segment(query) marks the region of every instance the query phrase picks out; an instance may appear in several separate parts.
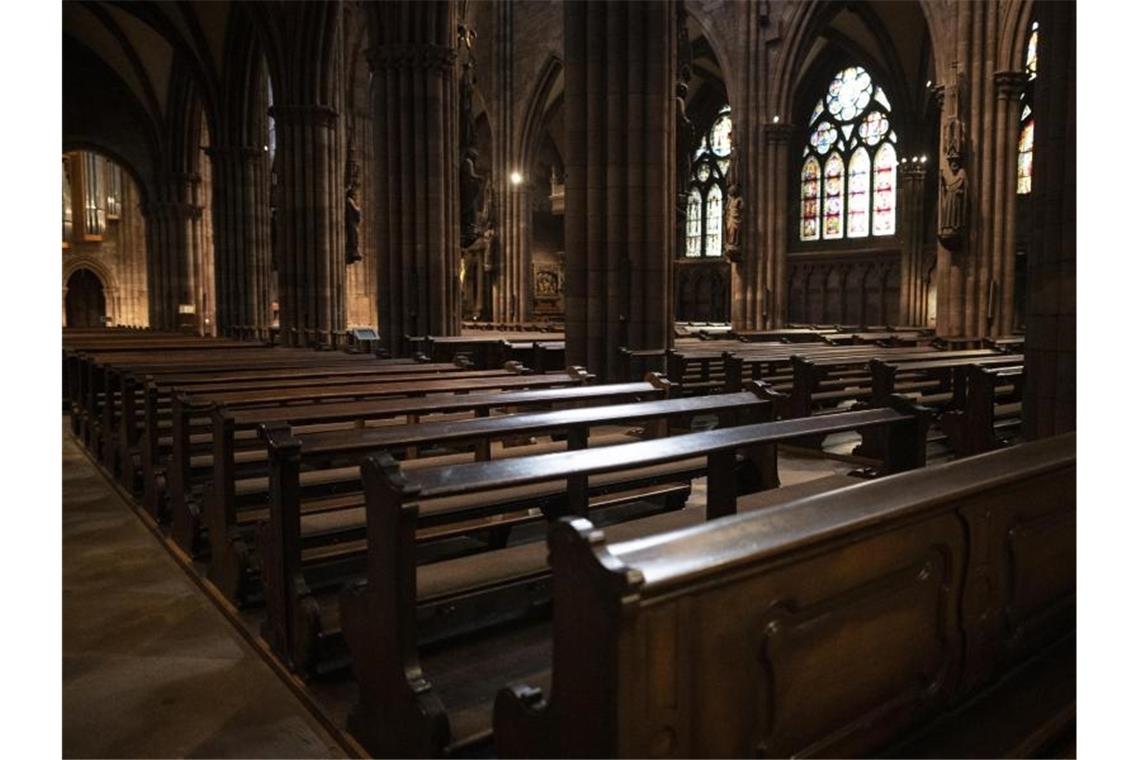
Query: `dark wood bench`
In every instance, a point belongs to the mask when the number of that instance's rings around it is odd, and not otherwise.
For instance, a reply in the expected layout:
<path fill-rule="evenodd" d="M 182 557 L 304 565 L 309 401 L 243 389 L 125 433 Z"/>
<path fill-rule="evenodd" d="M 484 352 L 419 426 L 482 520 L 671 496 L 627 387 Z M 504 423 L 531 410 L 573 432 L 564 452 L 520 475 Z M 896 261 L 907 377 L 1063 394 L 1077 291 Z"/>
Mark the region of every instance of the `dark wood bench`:
<path fill-rule="evenodd" d="M 68 388 L 72 410 L 73 430 L 100 459 L 108 471 L 120 479 L 124 486 L 137 493 L 142 485 L 138 477 L 138 442 L 141 433 L 140 412 L 142 407 L 141 384 L 149 372 L 164 380 L 186 385 L 224 379 L 229 382 L 248 381 L 255 377 L 264 379 L 270 375 L 308 377 L 356 372 L 411 372 L 408 360 L 391 361 L 332 352 L 266 347 L 255 344 L 241 344 L 243 351 L 234 351 L 232 341 L 196 339 L 193 350 L 166 350 L 167 342 L 153 341 L 151 349 L 139 350 L 86 352 L 65 350 L 65 376 L 70 377 Z M 442 370 L 441 366 L 414 365 L 423 369 Z"/>
<path fill-rule="evenodd" d="M 211 369 L 286 366 L 301 366 L 315 363 L 324 364 L 355 361 L 369 358 L 333 353 L 319 353 L 307 350 L 266 348 L 252 344 L 239 344 L 247 350 L 236 352 L 228 349 L 233 344 L 226 344 L 227 351 L 215 347 L 191 351 L 135 351 L 123 353 L 71 353 L 65 359 L 74 378 L 71 384 L 75 390 L 72 394 L 73 431 L 88 445 L 96 444 L 94 450 L 100 450 L 97 439 L 103 419 L 103 402 L 123 397 L 121 373 L 141 373 L 146 367 L 155 365 L 169 369 L 182 368 L 186 371 L 207 371 Z"/>
<path fill-rule="evenodd" d="M 279 386 L 334 382 L 338 383 L 359 382 L 396 375 L 467 372 L 469 368 L 455 364 L 424 364 L 407 360 L 325 361 L 306 351 L 311 358 L 300 362 L 275 358 L 271 361 L 256 361 L 240 368 L 206 370 L 182 366 L 146 365 L 131 368 L 108 366 L 105 384 L 107 392 L 102 414 L 103 446 L 102 459 L 104 466 L 126 486 L 132 487 L 141 468 L 135 464 L 138 443 L 143 429 L 142 402 L 145 385 L 152 382 L 159 391 L 159 412 L 170 406 L 169 389 L 206 388 L 212 384 L 232 390 L 257 387 L 272 381 Z"/>
<path fill-rule="evenodd" d="M 672 399 L 458 421 L 432 422 L 394 427 L 295 435 L 287 426 L 264 429 L 271 457 L 272 488 L 268 517 L 258 528 L 258 555 L 265 557 L 266 637 L 282 658 L 303 674 L 322 670 L 341 646 L 335 612 L 326 615 L 311 599 L 319 584 L 330 586 L 364 574 L 367 548 L 364 495 L 360 483 L 360 464 L 366 456 L 380 451 L 401 452 L 412 446 L 474 447 L 473 455 L 434 457 L 402 463 L 404 472 L 438 466 L 435 462 L 490 461 L 494 442 L 510 438 L 564 434 L 566 450 L 609 448 L 635 440 L 626 432 L 592 436 L 597 427 L 644 424 L 649 435 L 661 438 L 674 429 L 687 430 L 691 418 L 715 414 L 721 427 L 751 423 L 771 418 L 767 391 L 758 385 L 738 394 L 692 399 Z M 418 504 L 425 524 L 416 534 L 417 543 L 438 542 L 491 528 L 490 549 L 507 545 L 510 529 L 566 513 L 565 484 L 555 481 L 459 495 Z M 691 479 L 703 474 L 704 461 L 700 457 L 591 477 L 580 485 L 594 509 L 650 500 L 670 510 L 684 507 Z M 749 490 L 778 485 L 774 447 L 751 451 L 738 478 Z M 496 459 L 527 457 L 564 445 L 541 444 L 503 449 Z M 301 480 L 313 468 L 339 479 L 335 486 L 306 487 Z M 459 520 L 450 517 L 454 509 L 463 512 Z M 448 628 L 464 627 L 449 620 Z"/>
<path fill-rule="evenodd" d="M 941 360 L 949 358 L 980 358 L 996 355 L 995 351 L 988 349 L 959 352 L 929 351 L 920 347 L 916 349 L 882 349 L 872 354 L 806 358 L 801 355 L 792 358 L 793 381 L 790 415 L 796 417 L 808 416 L 818 409 L 833 407 L 840 402 L 870 399 L 872 393 L 869 365 L 871 359 L 886 357 L 904 359 L 908 361 Z"/>
<path fill-rule="evenodd" d="M 727 757 L 764 756 L 1031 757 L 1076 719 L 1076 438 L 1070 434 L 904 474 L 655 537 L 652 542 L 628 541 L 581 519 L 559 523 L 549 538 L 554 592 L 552 674 L 534 665 L 536 679 L 499 692 L 494 715 L 495 749 L 502 757 Z M 446 709 L 414 664 L 414 647 L 393 664 L 407 667 L 406 699 L 417 706 L 419 729 L 447 736 Z"/>
<path fill-rule="evenodd" d="M 570 407 L 667 398 L 669 385 L 659 378 L 636 383 L 597 385 L 575 385 L 568 387 L 495 393 L 437 394 L 415 399 L 403 398 L 237 410 L 221 406 L 214 406 L 212 436 L 213 456 L 206 465 L 212 470 L 212 488 L 199 499 L 204 506 L 203 521 L 210 544 L 209 578 L 218 589 L 235 604 L 246 605 L 257 593 L 261 584 L 253 564 L 252 527 L 259 515 L 266 515 L 269 505 L 269 460 L 264 443 L 253 436 L 261 426 L 276 429 L 283 425 L 295 426 L 300 434 L 312 431 L 314 426 L 349 422 L 362 425 L 368 421 L 385 419 L 412 425 L 430 416 L 464 413 L 487 418 L 496 408 L 516 411 Z"/>
<path fill-rule="evenodd" d="M 961 408 L 945 412 L 939 421 L 956 456 L 971 456 L 998 448 L 1015 432 L 1020 430 L 1022 405 L 1021 400 L 1023 368 L 1020 364 L 996 367 L 975 364 L 967 367 L 965 401 Z"/>
<path fill-rule="evenodd" d="M 772 446 L 803 435 L 887 426 L 892 449 L 882 472 L 910 470 L 925 463 L 925 414 L 879 409 L 815 418 L 753 424 L 610 447 L 407 471 L 386 454 L 367 458 L 363 470 L 367 502 L 368 563 L 367 580 L 346 589 L 341 598 L 340 622 L 351 653 L 360 698 L 349 718 L 349 729 L 374 755 L 437 756 L 490 733 L 490 695 L 482 682 L 472 684 L 470 671 L 449 689 L 430 681 L 421 661 L 421 627 L 449 616 L 469 617 L 513 599 L 513 606 L 534 610 L 537 596 L 546 598 L 549 579 L 545 545 L 532 543 L 416 568 L 415 533 L 443 519 L 451 521 L 487 515 L 485 504 L 469 512 L 459 502 L 445 509 L 424 509 L 431 501 L 557 481 L 566 482 L 565 513 L 584 516 L 590 507 L 587 479 L 630 469 L 665 465 L 698 457 L 703 458 L 708 479 L 706 510 L 686 509 L 624 523 L 612 529 L 634 539 L 746 510 L 750 496 L 738 497 L 736 471 L 737 452 Z M 593 650 L 593 630 L 580 627 L 578 646 Z M 500 667 L 515 667 L 525 651 L 519 650 Z"/>
<path fill-rule="evenodd" d="M 395 376 L 366 383 L 331 384 L 278 388 L 272 386 L 251 390 L 196 390 L 191 394 L 174 393 L 171 415 L 169 464 L 164 456 L 157 405 L 157 390 L 149 383 L 146 401 L 146 444 L 143 448 L 144 486 L 144 505 L 156 515 L 162 515 L 164 494 L 176 501 L 183 498 L 194 475 L 188 470 L 191 454 L 210 452 L 210 411 L 214 405 L 222 405 L 232 409 L 384 398 L 412 398 L 438 393 L 465 393 L 496 390 L 563 387 L 587 382 L 589 375 L 579 368 L 571 368 L 563 374 L 532 375 L 524 368 L 512 366 L 499 371 L 481 371 L 474 377 L 437 376 L 433 377 Z M 196 530 L 183 530 L 176 525 L 174 536 L 188 539 L 196 535 Z M 172 514 L 176 516 L 189 514 L 182 504 L 171 503 Z M 209 482 L 209 472 L 201 474 L 201 482 Z M 193 433 L 203 434 L 204 438 L 192 442 Z"/>

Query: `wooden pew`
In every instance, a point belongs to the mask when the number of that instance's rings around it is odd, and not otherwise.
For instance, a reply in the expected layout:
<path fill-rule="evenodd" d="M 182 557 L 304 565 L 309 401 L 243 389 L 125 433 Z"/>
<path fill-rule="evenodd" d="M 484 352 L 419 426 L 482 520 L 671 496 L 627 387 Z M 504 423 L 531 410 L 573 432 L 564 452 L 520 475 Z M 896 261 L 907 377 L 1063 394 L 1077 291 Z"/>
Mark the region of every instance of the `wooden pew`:
<path fill-rule="evenodd" d="M 500 691 L 494 708 L 495 749 L 502 757 L 724 757 L 767 756 L 1028 757 L 1076 719 L 1076 438 L 1070 434 L 892 477 L 641 541 L 615 540 L 583 519 L 562 521 L 549 536 L 555 607 L 550 691 L 519 685 Z M 440 704 L 423 675 L 412 669 L 409 696 L 441 735 L 447 730 Z"/>
<path fill-rule="evenodd" d="M 238 436 L 257 431 L 261 426 L 275 430 L 283 425 L 298 426 L 303 430 L 314 425 L 352 421 L 356 423 L 401 417 L 411 425 L 430 415 L 465 413 L 487 418 L 494 409 L 527 410 L 557 406 L 592 405 L 667 398 L 668 384 L 657 376 L 645 382 L 512 391 L 500 393 L 437 394 L 417 399 L 405 398 L 236 410 L 217 405 L 212 412 L 212 488 L 203 498 L 205 527 L 210 544 L 209 580 L 234 604 L 245 605 L 261 590 L 253 555 L 252 529 L 257 518 L 265 515 L 269 505 L 269 461 L 264 444 L 253 450 L 248 447 L 261 441 L 246 441 L 242 448 Z"/>
<path fill-rule="evenodd" d="M 922 394 L 922 389 L 912 395 L 919 397 L 924 405 L 936 407 L 950 406 L 964 409 L 966 396 L 966 372 L 970 366 L 996 367 L 1018 365 L 1022 363 L 1023 357 L 1017 354 L 1004 354 L 992 356 L 960 355 L 956 353 L 948 353 L 945 358 L 930 360 L 909 361 L 905 359 L 872 359 L 869 364 L 871 380 L 871 404 L 881 405 L 899 390 L 897 384 L 899 372 L 940 380 L 936 395 Z"/>
<path fill-rule="evenodd" d="M 566 481 L 566 514 L 585 515 L 589 507 L 588 478 L 635 468 L 665 465 L 697 457 L 707 459 L 708 495 L 706 510 L 686 509 L 624 523 L 611 529 L 633 539 L 731 514 L 748 508 L 751 496 L 738 497 L 736 475 L 737 452 L 772 446 L 803 435 L 885 426 L 890 429 L 891 452 L 882 471 L 895 472 L 922 466 L 925 456 L 925 414 L 884 408 L 815 418 L 753 424 L 610 447 L 413 470 L 403 469 L 388 455 L 367 458 L 363 470 L 367 499 L 368 579 L 345 590 L 341 598 L 340 623 L 349 646 L 360 697 L 348 720 L 351 731 L 373 755 L 436 756 L 489 734 L 490 705 L 468 673 L 457 686 L 462 696 L 430 681 L 421 661 L 419 622 L 480 609 L 506 598 L 518 606 L 533 608 L 534 594 L 549 582 L 545 546 L 528 544 L 416 568 L 415 533 L 437 523 L 487 515 L 485 505 L 469 513 L 455 503 L 445 510 L 424 508 L 434 500 L 558 481 Z M 582 628 L 580 644 L 592 648 L 592 629 Z"/>
<path fill-rule="evenodd" d="M 387 360 L 293 349 L 272 349 L 268 353 L 242 354 L 243 359 L 222 361 L 202 360 L 188 364 L 184 361 L 156 361 L 154 356 L 144 363 L 109 363 L 101 366 L 104 394 L 98 438 L 104 440 L 101 449 L 103 465 L 133 492 L 138 493 L 142 486 L 139 445 L 144 429 L 143 408 L 147 383 L 153 383 L 159 395 L 157 401 L 159 414 L 166 415 L 171 403 L 169 389 L 176 387 L 187 388 L 212 383 L 264 382 L 272 379 L 365 376 L 372 374 L 406 374 L 433 369 L 440 371 L 462 370 L 455 365 L 428 365 L 402 360 Z"/>
<path fill-rule="evenodd" d="M 723 427 L 770 419 L 767 391 L 757 385 L 742 393 L 694 399 L 672 399 L 458 421 L 442 421 L 392 427 L 295 435 L 288 427 L 264 430 L 272 460 L 272 490 L 268 521 L 258 525 L 258 554 L 273 561 L 263 561 L 267 615 L 265 636 L 280 656 L 303 674 L 323 670 L 343 647 L 333 614 L 322 611 L 312 598 L 318 584 L 327 586 L 364 575 L 367 548 L 364 493 L 360 492 L 360 464 L 368 454 L 425 446 L 474 446 L 474 455 L 443 456 L 445 463 L 491 460 L 493 443 L 511 438 L 566 434 L 566 450 L 609 448 L 634 440 L 625 434 L 590 437 L 591 430 L 603 426 L 644 424 L 659 438 L 696 415 L 715 415 Z M 438 542 L 479 531 L 494 530 L 491 548 L 506 546 L 510 529 L 565 512 L 566 493 L 560 481 L 469 495 L 420 506 L 428 525 L 416 535 L 417 543 Z M 592 477 L 582 485 L 593 509 L 653 500 L 673 510 L 682 508 L 689 494 L 690 480 L 703 474 L 703 460 L 689 460 Z M 774 447 L 751 452 L 738 477 L 750 490 L 778 485 Z M 336 473 L 332 468 L 353 467 L 353 474 L 332 488 L 305 489 L 300 480 L 304 469 L 314 466 Z M 551 443 L 503 449 L 497 458 L 513 459 L 552 449 Z M 402 464 L 405 471 L 437 466 L 435 456 Z M 473 624 L 451 615 L 446 627 L 452 632 Z M 448 510 L 459 505 L 463 518 L 450 520 Z M 491 520 L 480 519 L 483 513 L 496 516 Z"/>
<path fill-rule="evenodd" d="M 967 368 L 965 402 L 961 408 L 945 412 L 939 420 L 955 454 L 960 457 L 971 456 L 999 448 L 1010 431 L 1020 429 L 1023 370 L 1021 365 L 993 367 L 974 364 Z M 999 387 L 1005 387 L 1006 393 L 999 393 Z"/>
<path fill-rule="evenodd" d="M 480 391 L 569 386 L 584 383 L 590 377 L 580 368 L 572 368 L 560 375 L 530 375 L 526 368 L 508 367 L 501 371 L 480 371 L 476 377 L 436 379 L 413 376 L 397 376 L 367 383 L 328 384 L 281 388 L 267 387 L 251 390 L 196 390 L 191 394 L 174 394 L 171 418 L 172 441 L 168 465 L 161 445 L 158 425 L 157 390 L 149 383 L 146 401 L 146 443 L 143 449 L 144 506 L 156 517 L 162 516 L 164 493 L 175 499 L 182 499 L 192 478 L 189 468 L 190 455 L 195 452 L 191 440 L 192 432 L 208 433 L 210 412 L 213 405 L 222 405 L 234 409 L 242 408 L 282 406 L 290 404 L 420 396 L 436 393 L 466 393 Z M 175 536 L 178 541 L 192 541 L 197 534 L 197 516 L 191 524 L 175 526 Z M 183 504 L 171 504 L 174 516 L 190 514 Z M 198 443 L 205 452 L 209 452 L 210 446 L 208 440 Z"/>
<path fill-rule="evenodd" d="M 855 354 L 807 358 L 803 356 L 792 357 L 793 387 L 791 394 L 791 415 L 797 417 L 809 416 L 817 407 L 833 405 L 841 401 L 862 400 L 871 398 L 869 367 L 870 359 L 883 356 L 902 357 L 909 361 L 938 360 L 950 358 L 951 354 L 943 351 L 927 351 L 920 347 L 916 349 L 881 349 L 881 353 L 859 355 Z M 951 355 L 958 358 L 982 358 L 995 355 L 995 351 L 987 349 L 973 351 L 955 352 Z"/>
<path fill-rule="evenodd" d="M 266 366 L 257 360 L 242 368 L 192 372 L 182 365 L 171 371 L 169 367 L 150 365 L 139 367 L 107 366 L 107 397 L 103 405 L 101 430 L 103 439 L 102 460 L 106 468 L 126 484 L 134 479 L 136 467 L 125 467 L 137 444 L 143 428 L 140 411 L 143 389 L 146 383 L 153 383 L 160 391 L 159 407 L 165 408 L 169 403 L 169 390 L 173 388 L 206 390 L 222 388 L 229 390 L 251 389 L 272 382 L 278 387 L 324 384 L 342 384 L 380 379 L 397 375 L 427 377 L 453 373 L 459 377 L 474 377 L 469 368 L 455 364 L 430 364 L 401 360 L 338 361 L 282 362 L 289 366 Z"/>
<path fill-rule="evenodd" d="M 99 432 L 99 425 L 103 418 L 103 400 L 114 398 L 123 391 L 117 372 L 142 371 L 143 367 L 158 362 L 172 368 L 185 367 L 203 371 L 214 368 L 261 366 L 300 366 L 305 363 L 318 363 L 345 362 L 368 358 L 335 353 L 319 353 L 306 350 L 265 348 L 254 344 L 240 344 L 245 350 L 238 352 L 229 350 L 233 344 L 226 344 L 226 351 L 213 347 L 191 351 L 175 351 L 158 353 L 154 350 L 106 353 L 73 352 L 64 357 L 75 379 L 68 385 L 76 390 L 72 393 L 73 432 L 81 436 L 85 444 L 92 445 Z"/>

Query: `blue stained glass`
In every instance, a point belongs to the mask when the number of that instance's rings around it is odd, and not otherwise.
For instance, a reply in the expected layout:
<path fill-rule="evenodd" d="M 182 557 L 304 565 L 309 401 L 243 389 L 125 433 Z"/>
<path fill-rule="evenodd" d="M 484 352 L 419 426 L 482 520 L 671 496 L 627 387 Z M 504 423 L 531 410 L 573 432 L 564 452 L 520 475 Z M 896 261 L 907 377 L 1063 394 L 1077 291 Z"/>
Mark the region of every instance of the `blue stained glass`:
<path fill-rule="evenodd" d="M 818 153 L 822 155 L 827 153 L 837 138 L 837 130 L 830 122 L 825 120 L 819 124 L 810 137 L 809 141 L 812 146 Z"/>

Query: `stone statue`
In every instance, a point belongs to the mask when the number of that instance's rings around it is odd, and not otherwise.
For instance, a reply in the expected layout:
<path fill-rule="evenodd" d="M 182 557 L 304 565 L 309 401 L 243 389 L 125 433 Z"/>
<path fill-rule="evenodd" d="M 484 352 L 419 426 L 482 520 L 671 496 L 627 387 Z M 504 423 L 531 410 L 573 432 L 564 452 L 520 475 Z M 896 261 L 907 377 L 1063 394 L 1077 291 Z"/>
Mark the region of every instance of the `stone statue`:
<path fill-rule="evenodd" d="M 680 250 L 684 250 L 686 235 L 686 226 L 689 184 L 692 165 L 692 147 L 695 130 L 685 111 L 685 104 L 688 86 L 684 80 L 679 79 L 675 85 L 676 115 L 676 191 L 674 225 L 676 244 Z"/>
<path fill-rule="evenodd" d="M 940 177 L 940 206 L 939 237 L 945 245 L 959 240 L 964 227 L 966 214 L 967 175 L 958 156 L 950 155 Z"/>
<path fill-rule="evenodd" d="M 355 187 L 350 186 L 346 192 L 345 209 L 346 239 L 345 240 L 346 264 L 350 265 L 362 260 L 363 256 L 360 250 L 360 237 L 359 232 L 362 219 L 362 213 L 357 201 Z"/>
<path fill-rule="evenodd" d="M 739 260 L 740 252 L 740 237 L 742 221 L 743 200 L 736 185 L 732 184 L 728 187 L 724 221 L 725 230 L 724 235 L 726 257 L 735 262 Z"/>
<path fill-rule="evenodd" d="M 478 157 L 478 151 L 473 147 L 468 147 L 465 152 L 460 168 L 460 186 L 461 204 L 460 208 L 461 238 L 461 247 L 468 247 L 479 237 L 478 214 L 480 196 L 484 191 L 485 177 L 477 173 L 476 164 Z"/>

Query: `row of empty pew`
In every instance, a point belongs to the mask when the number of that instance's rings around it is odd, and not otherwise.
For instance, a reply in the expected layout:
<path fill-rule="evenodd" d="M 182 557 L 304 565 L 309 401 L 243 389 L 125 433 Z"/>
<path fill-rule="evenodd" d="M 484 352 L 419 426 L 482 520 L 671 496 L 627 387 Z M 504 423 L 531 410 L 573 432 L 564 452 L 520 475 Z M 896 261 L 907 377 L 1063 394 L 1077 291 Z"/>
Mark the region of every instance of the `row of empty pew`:
<path fill-rule="evenodd" d="M 107 330 L 64 333 L 64 401 L 75 437 L 228 601 L 260 618 L 262 636 L 284 664 L 315 685 L 353 679 L 346 728 L 375 755 L 634 756 L 915 753 L 941 750 L 949 735 L 992 753 L 1041 746 L 1072 719 L 1068 664 L 1075 624 L 1075 435 L 1020 446 L 926 468 L 929 409 L 941 378 L 917 354 L 832 355 L 827 361 L 846 388 L 869 388 L 873 405 L 844 409 L 818 396 L 831 390 L 821 378 L 804 414 L 796 414 L 796 361 L 779 354 L 689 355 L 677 380 L 658 373 L 605 385 L 577 366 L 538 373 L 514 359 L 499 366 L 422 354 L 417 359 L 276 347 L 250 342 Z M 866 468 L 793 485 L 780 485 L 780 446 L 844 433 L 861 435 Z M 959 712 L 1018 699 L 1025 683 L 1055 687 L 997 737 L 973 730 Z M 1011 354 L 953 357 L 994 373 L 1015 365 L 977 363 Z M 704 500 L 690 499 L 696 479 L 705 481 Z"/>
<path fill-rule="evenodd" d="M 911 339 L 850 344 L 818 341 L 788 342 L 785 334 L 778 342 L 731 339 L 691 341 L 658 351 L 625 351 L 631 375 L 635 364 L 659 367 L 681 395 L 734 392 L 747 380 L 760 380 L 787 396 L 778 410 L 779 417 L 801 417 L 847 409 L 855 405 L 883 406 L 893 394 L 903 394 L 933 414 L 934 440 L 946 441 L 954 455 L 965 456 L 986 452 L 1018 437 L 1020 424 L 1023 359 L 1021 338 L 978 341 L 976 348 L 960 348 L 964 343 L 937 339 L 933 335 L 915 336 Z"/>

